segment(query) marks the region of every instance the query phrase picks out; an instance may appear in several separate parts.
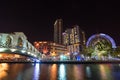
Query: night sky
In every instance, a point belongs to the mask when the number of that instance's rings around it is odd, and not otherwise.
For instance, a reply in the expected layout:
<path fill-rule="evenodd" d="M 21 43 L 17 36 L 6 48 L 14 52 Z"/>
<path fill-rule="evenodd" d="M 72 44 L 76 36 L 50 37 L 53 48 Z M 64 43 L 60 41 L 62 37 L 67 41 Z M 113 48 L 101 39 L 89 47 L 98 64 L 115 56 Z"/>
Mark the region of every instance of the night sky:
<path fill-rule="evenodd" d="M 91 2 L 91 0 L 88 1 L 90 2 L 85 1 L 81 1 L 80 3 L 80 0 L 76 1 L 75 0 L 73 1 L 66 0 L 62 1 L 62 0 L 51 1 L 51 0 L 46 1 L 38 0 L 40 1 L 32 0 L 27 0 L 29 1 L 22 0 L 14 2 L 10 0 L 8 1 L 6 1 L 2 0 L 4 1 L 0 3 L 0 31 L 1 33 L 6 32 L 4 33 L 19 32 L 24 32 L 24 33 L 32 44 L 35 41 L 39 41 L 43 40 L 52 41 L 53 39 L 53 31 L 54 23 L 56 19 L 61 18 L 63 19 L 64 29 L 69 28 L 73 25 L 77 24 L 78 26 L 79 24 L 80 28 L 84 30 L 86 34 L 86 38 L 88 39 L 91 35 L 98 33 L 103 33 L 107 34 L 113 38 L 117 44 L 118 45 L 120 45 L 120 9 L 119 2 Z"/>

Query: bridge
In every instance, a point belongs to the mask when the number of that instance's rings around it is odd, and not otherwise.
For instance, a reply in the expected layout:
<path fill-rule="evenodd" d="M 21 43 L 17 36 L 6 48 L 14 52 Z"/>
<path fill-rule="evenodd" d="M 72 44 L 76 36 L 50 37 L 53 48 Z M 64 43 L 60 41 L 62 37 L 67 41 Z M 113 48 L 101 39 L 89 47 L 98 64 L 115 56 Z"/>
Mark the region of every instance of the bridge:
<path fill-rule="evenodd" d="M 15 32 L 13 33 L 0 33 L 0 54 L 1 56 L 0 57 L 1 59 L 3 56 L 1 54 L 5 54 L 3 53 L 8 54 L 15 54 L 30 57 L 28 58 L 38 59 L 36 60 L 41 60 L 42 56 L 42 54 L 28 41 L 26 36 L 25 36 L 23 32 Z"/>

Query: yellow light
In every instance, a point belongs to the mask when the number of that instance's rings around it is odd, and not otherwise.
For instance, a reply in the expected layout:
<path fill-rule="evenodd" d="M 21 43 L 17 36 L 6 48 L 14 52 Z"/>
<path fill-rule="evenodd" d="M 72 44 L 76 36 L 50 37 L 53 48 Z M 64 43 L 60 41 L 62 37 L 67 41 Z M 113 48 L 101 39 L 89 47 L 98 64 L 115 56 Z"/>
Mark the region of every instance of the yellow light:
<path fill-rule="evenodd" d="M 2 58 L 2 54 L 0 54 L 0 58 Z"/>
<path fill-rule="evenodd" d="M 7 63 L 1 63 L 0 66 L 0 80 L 1 80 L 8 75 L 7 71 L 9 70 L 9 67 Z"/>
<path fill-rule="evenodd" d="M 16 58 L 20 58 L 20 55 L 15 54 L 15 56 Z"/>
<path fill-rule="evenodd" d="M 48 42 L 44 42 L 42 43 L 46 43 Z"/>
<path fill-rule="evenodd" d="M 70 53 L 67 53 L 67 55 L 70 55 Z"/>
<path fill-rule="evenodd" d="M 56 53 L 54 52 L 53 51 L 52 56 L 56 56 Z"/>
<path fill-rule="evenodd" d="M 39 43 L 37 43 L 36 46 L 39 46 Z"/>
<path fill-rule="evenodd" d="M 43 42 L 38 42 L 41 43 Z"/>

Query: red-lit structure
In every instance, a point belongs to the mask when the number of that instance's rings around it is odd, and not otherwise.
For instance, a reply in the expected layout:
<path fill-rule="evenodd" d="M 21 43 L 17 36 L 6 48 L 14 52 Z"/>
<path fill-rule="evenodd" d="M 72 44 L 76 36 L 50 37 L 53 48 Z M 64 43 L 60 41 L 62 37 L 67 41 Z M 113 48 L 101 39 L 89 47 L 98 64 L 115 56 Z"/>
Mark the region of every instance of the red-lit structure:
<path fill-rule="evenodd" d="M 67 53 L 67 49 L 66 46 L 56 43 L 49 41 L 37 41 L 33 43 L 35 44 L 34 45 L 36 48 L 37 49 L 42 53 L 46 55 L 56 56 L 62 54 L 66 54 Z"/>

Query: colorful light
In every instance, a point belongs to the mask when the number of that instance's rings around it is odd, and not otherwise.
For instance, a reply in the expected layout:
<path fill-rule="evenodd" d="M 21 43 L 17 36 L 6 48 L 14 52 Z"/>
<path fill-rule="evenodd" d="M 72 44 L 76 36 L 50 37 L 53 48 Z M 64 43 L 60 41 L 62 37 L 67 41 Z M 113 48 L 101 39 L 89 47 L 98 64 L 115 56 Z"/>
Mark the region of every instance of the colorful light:
<path fill-rule="evenodd" d="M 116 48 L 116 44 L 114 40 L 112 39 L 114 38 L 112 38 L 108 35 L 101 33 L 100 34 L 96 34 L 91 36 L 88 40 L 86 44 L 87 48 L 88 47 L 91 41 L 98 36 L 102 37 L 110 41 L 112 45 L 112 48 Z"/>

